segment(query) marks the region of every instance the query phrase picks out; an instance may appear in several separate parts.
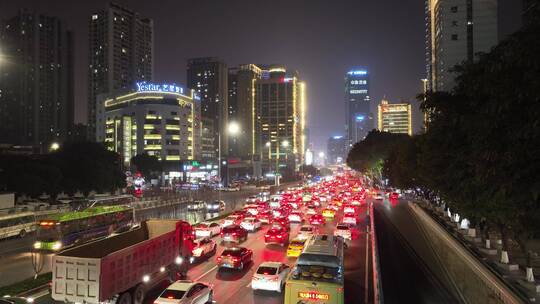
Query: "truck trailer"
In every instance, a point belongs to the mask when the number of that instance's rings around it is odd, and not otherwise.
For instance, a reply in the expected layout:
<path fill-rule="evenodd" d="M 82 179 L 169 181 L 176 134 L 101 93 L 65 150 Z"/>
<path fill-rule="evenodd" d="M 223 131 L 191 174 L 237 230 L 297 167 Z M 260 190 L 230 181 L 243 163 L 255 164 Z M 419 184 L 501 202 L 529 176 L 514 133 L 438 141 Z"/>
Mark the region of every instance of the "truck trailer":
<path fill-rule="evenodd" d="M 53 300 L 71 303 L 80 303 L 97 304 L 108 303 L 131 304 L 142 304 L 145 297 L 146 292 L 165 280 L 173 281 L 185 277 L 193 245 L 193 235 L 191 226 L 187 222 L 175 220 L 147 220 L 139 227 L 127 232 L 112 236 L 63 251 L 53 256 L 52 261 L 52 281 L 51 292 Z"/>

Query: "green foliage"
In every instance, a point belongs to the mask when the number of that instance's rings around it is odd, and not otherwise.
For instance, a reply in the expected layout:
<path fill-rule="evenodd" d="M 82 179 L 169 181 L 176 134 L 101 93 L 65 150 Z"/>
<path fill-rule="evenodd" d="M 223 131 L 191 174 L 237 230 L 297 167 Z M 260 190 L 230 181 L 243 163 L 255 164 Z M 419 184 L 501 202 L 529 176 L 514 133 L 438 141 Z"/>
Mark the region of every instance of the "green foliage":
<path fill-rule="evenodd" d="M 382 132 L 375 130 L 371 130 L 364 140 L 355 144 L 348 154 L 347 163 L 351 168 L 364 173 L 372 177 L 379 178 L 381 177 L 384 161 L 387 157 L 392 149 L 393 146 L 407 139 L 408 135 L 402 134 L 395 134 L 386 132 Z"/>
<path fill-rule="evenodd" d="M 131 162 L 141 174 L 145 177 L 153 178 L 157 177 L 157 175 L 163 171 L 161 162 L 159 160 L 156 156 L 151 156 L 146 153 L 142 153 L 144 154 L 139 154 L 131 158 Z"/>
<path fill-rule="evenodd" d="M 100 192 L 109 191 L 125 187 L 125 179 L 118 154 L 107 150 L 102 144 L 88 142 L 64 143 L 59 150 L 50 154 L 29 156 L 23 155 L 0 155 L 0 190 L 11 191 L 15 192 L 19 195 L 26 194 L 32 197 L 36 197 L 44 193 L 50 194 L 53 199 L 58 193 L 63 192 L 70 194 L 80 191 L 86 194 L 93 190 Z"/>

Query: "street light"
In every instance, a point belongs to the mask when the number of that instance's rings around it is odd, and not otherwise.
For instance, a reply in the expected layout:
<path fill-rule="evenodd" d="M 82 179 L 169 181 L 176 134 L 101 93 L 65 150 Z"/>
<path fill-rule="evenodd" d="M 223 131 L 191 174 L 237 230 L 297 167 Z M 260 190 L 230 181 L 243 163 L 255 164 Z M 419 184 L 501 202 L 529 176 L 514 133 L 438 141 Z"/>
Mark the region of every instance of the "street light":
<path fill-rule="evenodd" d="M 221 146 L 221 132 L 218 132 L 218 173 L 220 184 L 222 181 L 221 168 L 222 164 L 226 164 L 225 160 L 222 163 Z M 240 134 L 240 126 L 237 122 L 231 121 L 227 126 L 226 130 L 227 134 L 233 135 L 233 136 L 238 134 L 239 132 Z"/>
<path fill-rule="evenodd" d="M 286 148 L 287 147 L 289 146 L 289 141 L 288 140 L 284 140 L 282 143 L 282 146 Z"/>
<path fill-rule="evenodd" d="M 325 154 L 325 153 L 321 151 L 321 152 L 318 153 L 319 158 L 324 158 Z"/>
<path fill-rule="evenodd" d="M 50 144 L 49 150 L 52 152 L 57 151 L 60 147 L 59 143 L 55 142 L 54 142 Z"/>

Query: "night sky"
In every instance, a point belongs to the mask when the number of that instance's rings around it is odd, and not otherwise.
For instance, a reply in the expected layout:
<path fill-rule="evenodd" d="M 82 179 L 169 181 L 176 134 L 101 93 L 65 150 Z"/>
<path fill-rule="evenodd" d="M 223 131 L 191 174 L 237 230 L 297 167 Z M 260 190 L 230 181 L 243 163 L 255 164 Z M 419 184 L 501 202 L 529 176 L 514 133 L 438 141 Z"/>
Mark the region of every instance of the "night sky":
<path fill-rule="evenodd" d="M 344 73 L 353 67 L 366 67 L 371 73 L 371 85 L 372 109 L 385 96 L 392 102 L 403 100 L 414 101 L 414 96 L 421 91 L 421 78 L 425 78 L 424 49 L 424 0 L 353 0 L 259 1 L 253 0 L 137 1 L 119 0 L 115 1 L 154 20 L 155 52 L 154 80 L 172 82 L 185 86 L 186 76 L 186 59 L 192 57 L 219 56 L 231 67 L 241 63 L 281 63 L 300 72 L 300 76 L 307 81 L 308 107 L 307 123 L 310 130 L 310 139 L 317 151 L 325 150 L 328 136 L 343 133 L 344 117 Z M 20 7 L 35 9 L 45 14 L 62 18 L 75 33 L 76 65 L 76 121 L 86 123 L 87 59 L 87 22 L 92 11 L 106 7 L 108 1 L 96 0 L 0 0 L 0 18 L 13 17 Z M 500 37 L 515 31 L 520 25 L 520 0 L 499 0 Z M 416 114 L 415 129 L 420 128 L 420 117 Z"/>

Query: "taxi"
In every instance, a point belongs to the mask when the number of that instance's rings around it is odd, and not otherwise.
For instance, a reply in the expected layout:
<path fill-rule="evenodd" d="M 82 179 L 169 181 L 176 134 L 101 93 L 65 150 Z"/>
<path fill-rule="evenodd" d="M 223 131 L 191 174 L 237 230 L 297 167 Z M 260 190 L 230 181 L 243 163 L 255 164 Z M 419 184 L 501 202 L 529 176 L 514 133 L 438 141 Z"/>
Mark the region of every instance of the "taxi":
<path fill-rule="evenodd" d="M 330 218 L 334 218 L 335 214 L 335 210 L 329 208 L 322 210 L 322 216 Z"/>
<path fill-rule="evenodd" d="M 289 244 L 287 251 L 287 257 L 298 257 L 302 251 L 305 243 L 306 239 L 301 239 L 295 238 L 297 239 L 293 239 Z"/>

